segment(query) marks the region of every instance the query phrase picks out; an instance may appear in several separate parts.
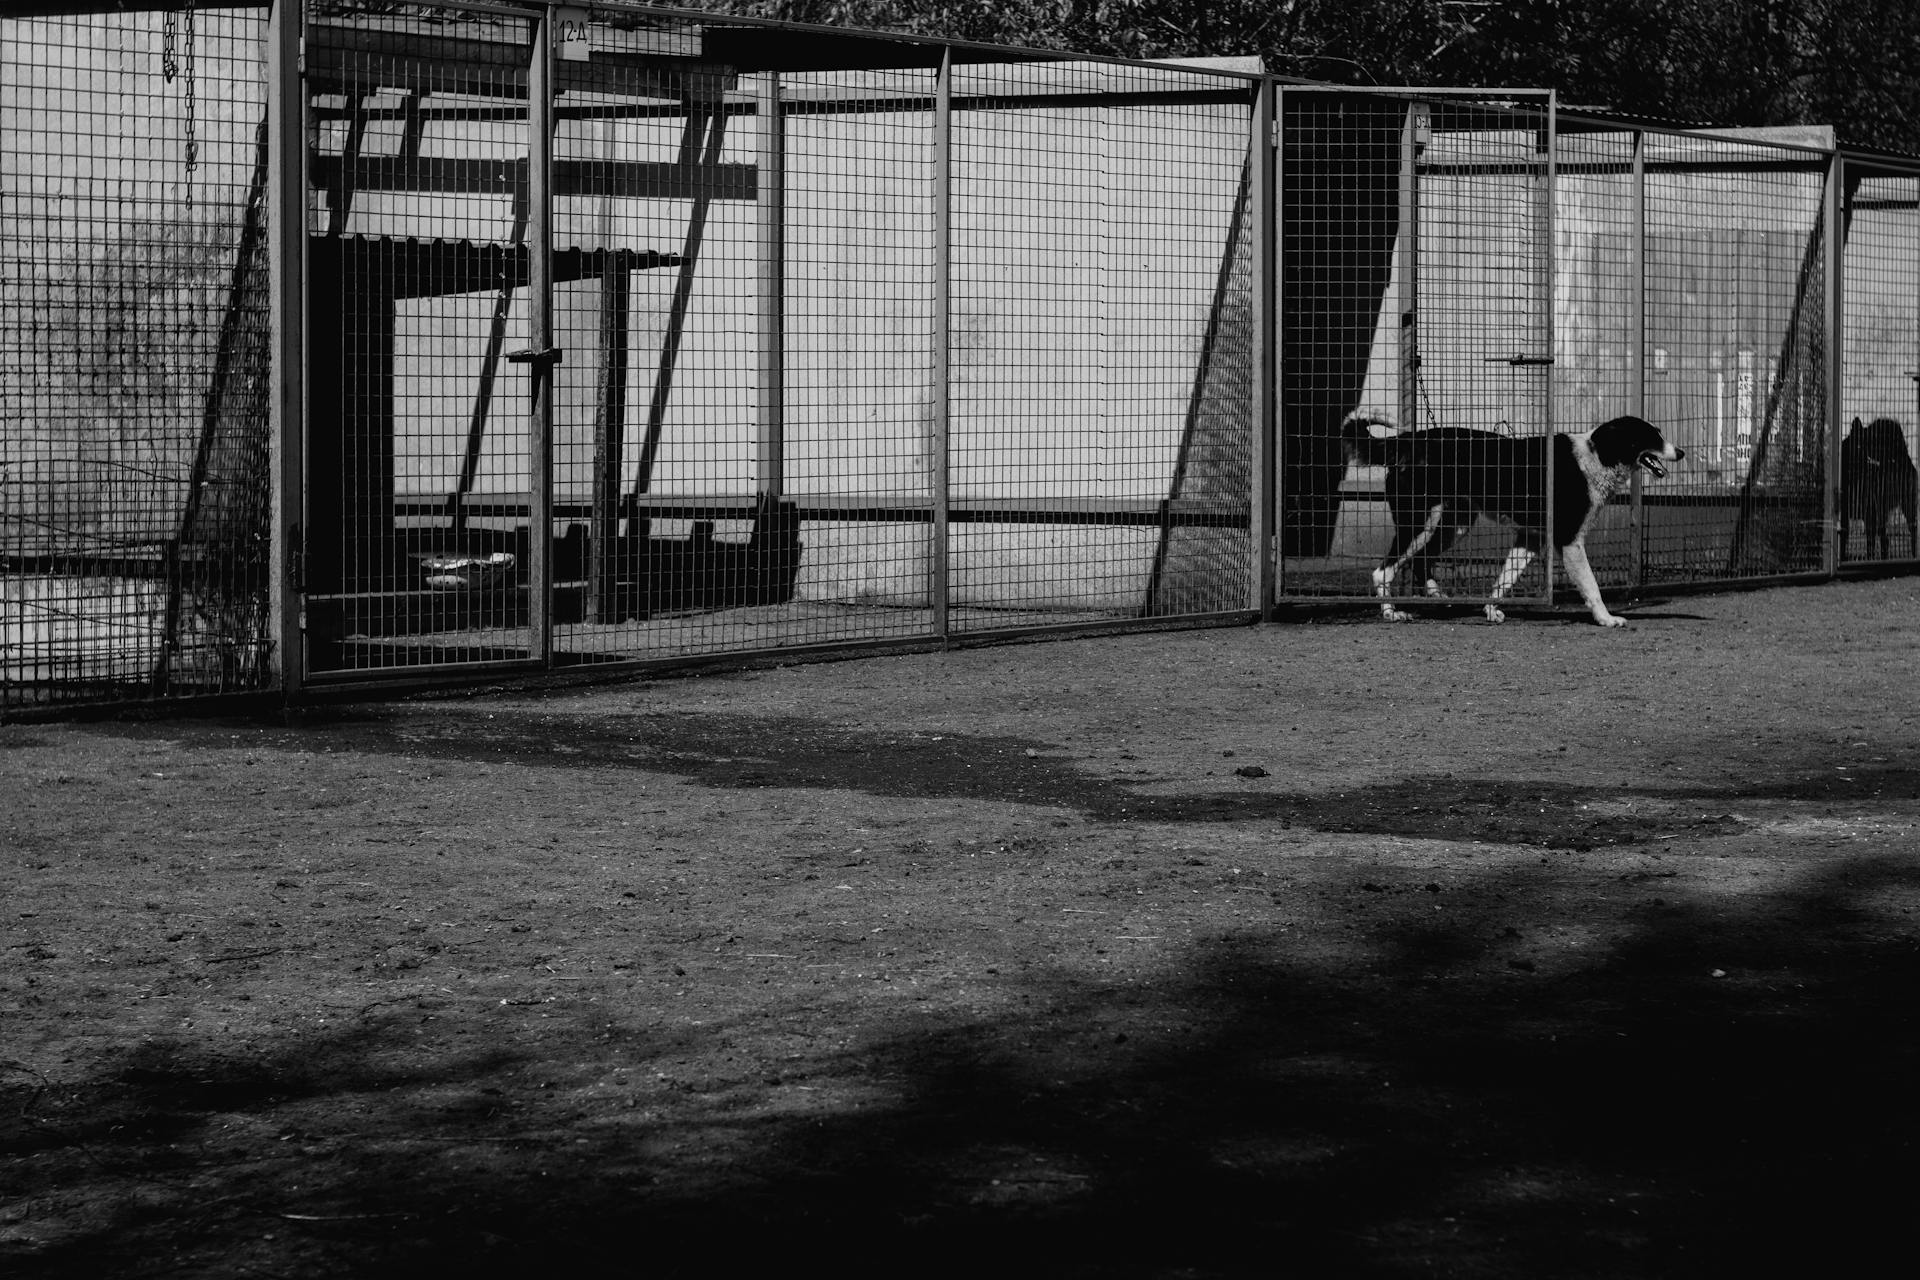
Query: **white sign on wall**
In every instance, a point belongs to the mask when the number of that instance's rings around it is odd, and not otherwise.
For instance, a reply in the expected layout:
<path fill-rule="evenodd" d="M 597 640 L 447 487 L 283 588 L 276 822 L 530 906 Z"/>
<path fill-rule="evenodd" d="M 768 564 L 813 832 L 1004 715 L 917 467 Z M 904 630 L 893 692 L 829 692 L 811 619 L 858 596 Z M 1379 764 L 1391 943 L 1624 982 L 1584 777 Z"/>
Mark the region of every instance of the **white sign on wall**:
<path fill-rule="evenodd" d="M 560 7 L 553 11 L 558 56 L 561 60 L 574 61 L 588 61 L 590 56 L 589 25 L 589 12 L 583 8 Z"/>

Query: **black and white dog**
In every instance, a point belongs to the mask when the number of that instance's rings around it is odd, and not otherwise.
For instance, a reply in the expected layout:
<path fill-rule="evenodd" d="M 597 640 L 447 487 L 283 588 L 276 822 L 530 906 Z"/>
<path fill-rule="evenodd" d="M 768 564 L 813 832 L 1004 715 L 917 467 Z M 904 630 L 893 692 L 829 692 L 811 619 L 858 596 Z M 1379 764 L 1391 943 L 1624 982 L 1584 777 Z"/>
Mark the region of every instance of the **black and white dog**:
<path fill-rule="evenodd" d="M 1480 515 L 1515 526 L 1515 538 L 1484 611 L 1491 622 L 1505 621 L 1499 603 L 1546 544 L 1549 505 L 1546 494 L 1548 436 L 1512 437 L 1463 427 L 1405 431 L 1384 420 L 1356 415 L 1347 419 L 1342 434 L 1350 457 L 1362 463 L 1386 466 L 1385 493 L 1396 529 L 1391 547 L 1372 575 L 1383 618 L 1399 622 L 1411 617 L 1388 601 L 1396 578 L 1405 570 L 1431 596 L 1443 595 L 1429 568 Z M 1585 552 L 1584 537 L 1612 494 L 1627 486 L 1637 466 L 1657 479 L 1685 455 L 1646 420 L 1623 415 L 1584 432 L 1553 434 L 1552 538 L 1564 566 L 1598 624 L 1615 628 L 1625 622 L 1605 607 Z"/>

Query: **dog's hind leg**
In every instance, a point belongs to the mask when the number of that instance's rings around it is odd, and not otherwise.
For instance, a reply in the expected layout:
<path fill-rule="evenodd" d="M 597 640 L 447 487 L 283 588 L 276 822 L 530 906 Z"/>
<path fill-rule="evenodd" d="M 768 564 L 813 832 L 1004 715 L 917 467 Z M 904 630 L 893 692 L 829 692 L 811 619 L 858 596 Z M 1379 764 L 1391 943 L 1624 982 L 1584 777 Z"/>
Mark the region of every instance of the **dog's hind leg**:
<path fill-rule="evenodd" d="M 1375 594 L 1381 601 L 1380 607 L 1383 620 L 1396 622 L 1410 620 L 1413 615 L 1395 607 L 1390 600 L 1394 580 L 1402 570 L 1411 566 L 1419 577 L 1424 577 L 1427 565 L 1433 553 L 1428 547 L 1442 530 L 1451 531 L 1451 525 L 1445 521 L 1446 511 L 1444 504 L 1437 504 L 1426 513 L 1424 522 L 1417 526 L 1398 518 L 1395 538 L 1386 556 L 1372 572 Z"/>
<path fill-rule="evenodd" d="M 1466 526 L 1443 521 L 1435 530 L 1420 554 L 1409 561 L 1405 571 L 1411 579 L 1422 583 L 1425 596 L 1432 599 L 1446 599 L 1449 595 L 1434 576 L 1433 565 L 1444 556 L 1456 540 L 1466 532 Z"/>
<path fill-rule="evenodd" d="M 1395 576 L 1406 561 L 1406 555 L 1398 551 L 1398 537 L 1395 546 L 1372 572 L 1375 596 L 1381 600 L 1380 607 L 1382 620 L 1396 622 L 1411 620 L 1413 615 L 1395 607 L 1388 598 L 1392 593 L 1392 586 Z"/>

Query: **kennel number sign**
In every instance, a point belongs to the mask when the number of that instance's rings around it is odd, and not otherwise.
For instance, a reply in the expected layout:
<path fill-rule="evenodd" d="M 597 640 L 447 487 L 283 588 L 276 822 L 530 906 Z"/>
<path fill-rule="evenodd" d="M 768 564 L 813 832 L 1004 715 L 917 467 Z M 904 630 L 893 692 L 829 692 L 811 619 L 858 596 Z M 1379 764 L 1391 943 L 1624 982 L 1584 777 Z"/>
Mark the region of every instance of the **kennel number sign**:
<path fill-rule="evenodd" d="M 562 7 L 554 10 L 554 21 L 556 25 L 558 57 L 562 60 L 573 61 L 588 61 L 590 56 L 589 29 L 589 13 L 585 9 Z"/>

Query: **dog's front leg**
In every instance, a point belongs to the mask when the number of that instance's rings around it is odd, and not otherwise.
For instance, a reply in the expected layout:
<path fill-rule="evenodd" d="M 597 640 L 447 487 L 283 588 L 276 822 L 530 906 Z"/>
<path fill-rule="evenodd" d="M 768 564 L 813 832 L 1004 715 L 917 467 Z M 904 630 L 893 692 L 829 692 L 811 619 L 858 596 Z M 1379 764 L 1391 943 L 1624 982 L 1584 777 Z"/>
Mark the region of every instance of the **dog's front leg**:
<path fill-rule="evenodd" d="M 1582 544 L 1574 543 L 1561 548 L 1562 559 L 1568 574 L 1575 584 L 1592 615 L 1595 622 L 1605 627 L 1620 627 L 1626 625 L 1625 619 L 1608 612 Z"/>
<path fill-rule="evenodd" d="M 1497 603 L 1513 588 L 1534 558 L 1534 552 L 1524 545 L 1515 545 L 1510 549 L 1502 569 L 1492 589 L 1491 595 L 1494 602 L 1485 606 L 1486 617 L 1491 622 L 1503 622 L 1506 616 Z"/>

